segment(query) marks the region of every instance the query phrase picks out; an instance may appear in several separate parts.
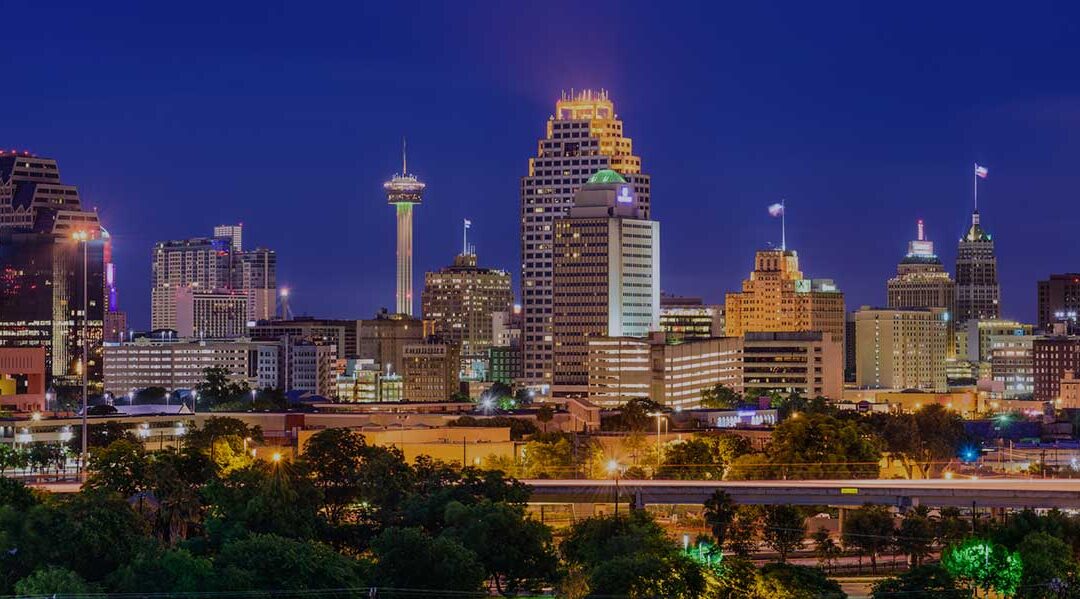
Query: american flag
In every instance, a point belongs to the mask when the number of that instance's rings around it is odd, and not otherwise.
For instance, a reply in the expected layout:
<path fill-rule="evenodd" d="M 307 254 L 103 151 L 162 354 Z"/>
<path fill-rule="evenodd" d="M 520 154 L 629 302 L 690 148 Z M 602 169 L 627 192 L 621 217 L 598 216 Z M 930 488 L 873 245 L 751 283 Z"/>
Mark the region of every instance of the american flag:
<path fill-rule="evenodd" d="M 464 219 L 464 227 L 467 229 L 471 227 L 471 220 L 467 219 Z"/>
<path fill-rule="evenodd" d="M 976 163 L 975 166 L 975 173 L 977 177 L 985 179 L 988 175 L 988 168 L 981 166 Z"/>
<path fill-rule="evenodd" d="M 768 207 L 768 211 L 771 217 L 778 217 L 784 215 L 784 205 L 781 203 L 774 203 Z"/>

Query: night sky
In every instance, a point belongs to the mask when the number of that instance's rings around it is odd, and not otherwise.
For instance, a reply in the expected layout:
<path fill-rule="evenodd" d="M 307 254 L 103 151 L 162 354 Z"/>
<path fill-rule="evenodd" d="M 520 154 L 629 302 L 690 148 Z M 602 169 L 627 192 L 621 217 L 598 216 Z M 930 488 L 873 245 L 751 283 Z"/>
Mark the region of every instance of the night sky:
<path fill-rule="evenodd" d="M 2 6 L 0 145 L 58 158 L 64 181 L 75 184 L 114 236 L 122 305 L 135 329 L 149 324 L 150 251 L 154 241 L 210 234 L 213 225 L 243 221 L 246 242 L 278 250 L 279 281 L 293 288 L 293 311 L 317 316 L 362 318 L 393 302 L 393 210 L 386 205 L 380 184 L 400 167 L 400 137 L 408 136 L 410 169 L 429 185 L 416 217 L 417 296 L 424 272 L 448 264 L 461 247 L 461 219 L 470 217 L 481 263 L 519 273 L 518 186 L 561 89 L 608 88 L 653 184 L 653 215 L 662 223 L 662 288 L 720 302 L 751 270 L 753 251 L 779 239 L 779 221 L 767 217 L 766 205 L 787 198 L 789 246 L 798 250 L 807 276 L 836 279 L 850 306 L 885 303 L 884 287 L 921 217 L 951 271 L 956 241 L 970 222 L 973 161 L 990 167 L 990 177 L 979 190 L 983 223 L 997 241 L 1006 317 L 1035 319 L 1035 281 L 1051 272 L 1080 270 L 1080 246 L 1075 240 L 1080 179 L 1080 9 L 1075 4 L 909 3 L 627 2 L 595 2 L 320 3 L 172 3 L 20 2 Z"/>

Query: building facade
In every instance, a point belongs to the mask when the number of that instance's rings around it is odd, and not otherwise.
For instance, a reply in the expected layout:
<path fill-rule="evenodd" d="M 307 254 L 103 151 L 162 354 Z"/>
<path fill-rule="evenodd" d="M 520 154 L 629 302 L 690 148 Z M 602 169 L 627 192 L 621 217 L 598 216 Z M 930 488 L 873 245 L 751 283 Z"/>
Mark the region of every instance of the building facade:
<path fill-rule="evenodd" d="M 496 345 L 493 316 L 497 313 L 510 313 L 513 305 L 513 293 L 510 273 L 505 271 L 478 267 L 476 254 L 471 253 L 456 256 L 453 265 L 435 272 L 426 273 L 422 301 L 423 318 L 432 323 L 434 333 L 445 341 L 459 345 L 463 371 L 470 377 L 478 370 L 486 370 L 488 349 Z"/>
<path fill-rule="evenodd" d="M 843 364 L 842 345 L 833 340 L 830 333 L 810 332 L 762 332 L 748 333 L 744 336 L 743 351 L 743 383 L 744 395 L 749 398 L 766 395 L 774 391 L 784 395 L 795 393 L 808 398 L 820 396 L 835 400 L 841 398 L 843 393 Z"/>
<path fill-rule="evenodd" d="M 706 305 L 701 298 L 668 295 L 661 293 L 660 301 L 659 327 L 671 340 L 719 337 L 724 335 L 724 307 L 715 305 Z"/>
<path fill-rule="evenodd" d="M 230 382 L 245 383 L 254 388 L 279 387 L 278 380 L 270 380 L 268 372 L 276 371 L 269 365 L 278 361 L 277 345 L 238 340 L 201 340 L 163 341 L 137 337 L 135 341 L 106 346 L 104 350 L 104 387 L 106 392 L 118 397 L 150 387 L 161 387 L 171 391 L 179 389 L 194 389 L 205 380 L 205 371 L 209 368 L 224 368 Z"/>
<path fill-rule="evenodd" d="M 182 338 L 215 339 L 241 338 L 247 335 L 248 313 L 248 294 L 226 290 L 212 291 L 197 291 L 189 287 L 183 287 L 176 290 L 174 295 L 175 327 L 178 336 Z"/>
<path fill-rule="evenodd" d="M 350 358 L 359 355 L 358 337 L 360 321 L 354 320 L 320 319 L 309 317 L 295 317 L 287 320 L 277 319 L 261 320 L 248 328 L 248 336 L 256 340 L 277 340 L 287 337 L 325 344 L 335 344 L 338 358 Z"/>
<path fill-rule="evenodd" d="M 632 399 L 644 397 L 669 408 L 688 409 L 700 407 L 703 391 L 722 384 L 738 392 L 742 392 L 742 339 L 730 337 L 709 338 L 680 341 L 669 338 L 663 333 L 655 333 L 647 337 L 597 337 L 588 341 L 588 398 L 590 402 L 605 407 L 617 407 Z"/>
<path fill-rule="evenodd" d="M 460 355 L 456 345 L 430 338 L 424 342 L 404 345 L 404 359 L 402 372 L 404 401 L 413 402 L 448 402 L 460 389 L 459 378 Z"/>
<path fill-rule="evenodd" d="M 380 364 L 384 373 L 401 373 L 405 360 L 405 346 L 412 344 L 421 343 L 427 335 L 424 321 L 401 314 L 391 314 L 383 310 L 374 318 L 359 321 L 358 338 L 358 358 L 370 359 Z"/>
<path fill-rule="evenodd" d="M 956 309 L 955 320 L 961 325 L 972 319 L 1000 319 L 1000 288 L 998 280 L 996 255 L 993 237 L 981 227 L 979 214 L 976 210 L 972 216 L 972 225 L 959 242 L 956 263 Z"/>
<path fill-rule="evenodd" d="M 1033 340 L 1033 360 L 1034 384 L 1033 399 L 1042 402 L 1056 402 L 1060 397 L 1060 385 L 1065 376 L 1066 371 L 1080 372 L 1080 337 L 1072 336 L 1054 336 Z"/>
<path fill-rule="evenodd" d="M 934 250 L 933 242 L 925 238 L 924 222 L 920 219 L 917 223 L 917 239 L 909 242 L 908 251 L 897 267 L 897 274 L 887 282 L 887 307 L 903 309 L 910 308 L 940 308 L 947 312 L 947 317 L 951 323 L 955 314 L 955 284 Z"/>
<path fill-rule="evenodd" d="M 104 333 L 104 316 L 108 309 L 106 260 L 111 240 L 94 211 L 83 209 L 77 187 L 62 182 L 56 160 L 27 154 L 0 151 L 0 347 L 45 347 L 45 367 L 49 385 L 79 385 L 84 368 L 91 386 L 96 389 L 101 385 L 101 350 Z"/>
<path fill-rule="evenodd" d="M 1010 334 L 989 336 L 991 375 L 993 381 L 1001 387 L 1001 393 L 1005 399 L 1032 399 L 1034 392 L 1034 342 L 1042 337 L 1028 334 L 1020 335 Z"/>
<path fill-rule="evenodd" d="M 896 389 L 917 389 L 923 391 L 943 392 L 947 390 L 945 365 L 948 334 L 946 310 L 942 308 L 910 309 L 875 309 L 865 307 L 855 313 L 857 343 L 856 385 L 861 388 Z"/>
<path fill-rule="evenodd" d="M 337 345 L 332 343 L 318 343 L 302 339 L 284 338 L 279 353 L 278 369 L 282 387 L 287 391 L 296 391 L 318 395 L 329 398 L 335 397 L 337 392 Z"/>
<path fill-rule="evenodd" d="M 1065 323 L 1069 333 L 1080 332 L 1080 326 L 1077 321 L 1080 317 L 1080 273 L 1067 273 L 1063 274 L 1052 274 L 1045 280 L 1039 281 L 1037 285 L 1037 326 L 1041 331 L 1050 332 L 1056 323 Z"/>
<path fill-rule="evenodd" d="M 552 283 L 554 263 L 554 221 L 570 211 L 576 192 L 599 170 L 610 169 L 620 173 L 632 190 L 641 219 L 649 219 L 651 190 L 650 176 L 641 171 L 641 159 L 633 153 L 632 139 L 624 136 L 623 122 L 617 117 L 613 103 L 606 92 L 587 90 L 563 95 L 555 104 L 555 113 L 547 120 L 545 136 L 538 141 L 536 155 L 529 159 L 528 174 L 521 179 L 520 198 L 522 271 L 521 278 L 524 330 L 523 341 L 525 382 L 545 392 L 552 382 L 554 360 Z"/>
<path fill-rule="evenodd" d="M 755 256 L 755 269 L 743 283 L 741 292 L 728 293 L 725 302 L 725 327 L 727 336 L 742 336 L 748 333 L 765 332 L 791 332 L 818 331 L 827 333 L 832 341 L 843 346 L 845 331 L 844 295 L 830 279 L 805 279 L 800 271 L 797 253 L 791 250 L 770 249 L 758 251 Z"/>
<path fill-rule="evenodd" d="M 552 395 L 558 397 L 586 397 L 588 390 L 588 338 L 598 336 L 645 336 L 659 327 L 660 242 L 659 223 L 643 218 L 630 184 L 612 170 L 602 170 L 588 180 L 575 196 L 574 204 L 567 215 L 554 220 L 554 256 L 552 284 L 552 330 L 554 345 L 554 371 L 552 379 Z"/>

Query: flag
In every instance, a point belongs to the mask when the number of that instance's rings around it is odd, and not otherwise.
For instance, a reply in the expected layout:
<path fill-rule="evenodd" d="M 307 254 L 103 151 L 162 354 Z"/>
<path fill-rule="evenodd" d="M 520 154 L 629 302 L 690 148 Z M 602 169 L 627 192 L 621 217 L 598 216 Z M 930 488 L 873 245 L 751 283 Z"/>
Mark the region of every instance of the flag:
<path fill-rule="evenodd" d="M 976 163 L 975 166 L 975 174 L 977 177 L 985 179 L 988 175 L 988 168 L 981 166 Z"/>
<path fill-rule="evenodd" d="M 471 227 L 471 220 L 467 219 L 464 219 L 464 227 L 467 229 Z"/>
<path fill-rule="evenodd" d="M 768 207 L 768 211 L 771 217 L 778 217 L 784 215 L 784 205 L 780 203 L 774 203 Z"/>

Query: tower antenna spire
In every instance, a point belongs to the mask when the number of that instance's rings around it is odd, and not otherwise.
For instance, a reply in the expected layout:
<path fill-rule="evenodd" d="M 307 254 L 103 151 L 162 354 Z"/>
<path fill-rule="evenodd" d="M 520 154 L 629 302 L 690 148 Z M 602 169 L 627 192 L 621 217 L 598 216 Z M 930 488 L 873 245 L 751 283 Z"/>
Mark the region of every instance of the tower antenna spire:
<path fill-rule="evenodd" d="M 402 142 L 402 177 L 407 176 L 407 151 L 406 139 L 403 135 Z"/>
<path fill-rule="evenodd" d="M 781 203 L 781 211 L 782 233 L 782 251 L 786 251 L 786 200 L 782 198 Z"/>

